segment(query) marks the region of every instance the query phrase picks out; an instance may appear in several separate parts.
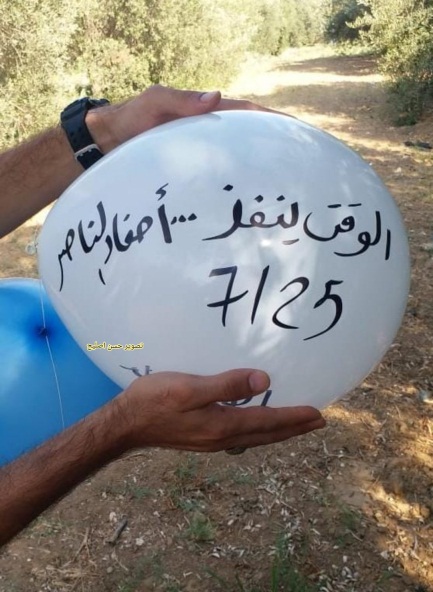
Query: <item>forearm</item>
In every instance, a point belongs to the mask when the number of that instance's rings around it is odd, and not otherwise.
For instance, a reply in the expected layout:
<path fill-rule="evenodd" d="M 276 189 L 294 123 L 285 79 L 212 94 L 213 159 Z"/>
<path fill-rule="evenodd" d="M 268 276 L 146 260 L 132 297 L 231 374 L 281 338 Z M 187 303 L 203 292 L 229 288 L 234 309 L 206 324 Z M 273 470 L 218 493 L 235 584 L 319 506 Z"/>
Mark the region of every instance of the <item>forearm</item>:
<path fill-rule="evenodd" d="M 62 128 L 58 127 L 48 131 L 17 147 L 0 154 L 0 238 L 17 227 L 30 217 L 59 197 L 68 186 L 83 172 L 83 168 L 75 161 L 72 150 Z M 133 99 L 122 104 L 102 107 L 90 110 L 86 117 L 86 124 L 93 139 L 104 154 L 140 133 L 166 122 L 189 116 L 202 114 L 214 110 L 237 109 L 257 109 L 258 107 L 247 101 L 241 101 L 222 99 L 219 92 L 205 93 L 178 90 L 156 86 L 148 89 Z"/>
<path fill-rule="evenodd" d="M 52 129 L 17 147 L 0 154 L 0 177 L 1 181 L 0 200 L 0 238 L 11 231 L 56 199 L 84 169 L 75 160 L 70 146 L 61 127 Z"/>
<path fill-rule="evenodd" d="M 98 469 L 120 455 L 128 448 L 125 424 L 122 419 L 116 399 L 46 443 L 0 470 L 0 546 L 7 542 L 49 506 Z"/>
<path fill-rule="evenodd" d="M 0 546 L 7 542 L 49 506 L 98 469 L 128 450 L 135 448 L 158 447 L 205 452 L 211 452 L 239 447 L 244 448 L 282 441 L 324 427 L 325 423 L 319 412 L 309 407 L 297 407 L 274 409 L 258 406 L 245 409 L 220 404 L 261 394 L 270 386 L 269 378 L 265 373 L 249 369 L 239 369 L 208 377 L 174 373 L 157 373 L 137 379 L 125 391 L 103 407 L 40 447 L 0 470 Z"/>

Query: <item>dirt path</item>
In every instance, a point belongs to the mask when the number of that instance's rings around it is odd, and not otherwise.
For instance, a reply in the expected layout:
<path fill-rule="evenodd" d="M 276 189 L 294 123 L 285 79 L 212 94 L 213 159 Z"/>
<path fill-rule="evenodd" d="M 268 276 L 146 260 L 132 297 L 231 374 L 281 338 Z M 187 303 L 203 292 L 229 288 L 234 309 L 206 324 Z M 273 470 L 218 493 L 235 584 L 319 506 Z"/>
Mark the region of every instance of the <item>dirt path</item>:
<path fill-rule="evenodd" d="M 248 451 L 243 457 L 147 451 L 121 459 L 78 488 L 0 553 L 0 592 L 62 591 L 97 592 L 201 591 L 250 592 L 424 592 L 433 590 L 433 466 L 432 453 L 433 406 L 423 403 L 418 394 L 433 391 L 432 367 L 433 201 L 433 173 L 430 152 L 403 145 L 406 140 L 432 141 L 433 121 L 426 121 L 411 128 L 392 128 L 385 115 L 385 97 L 372 60 L 365 57 L 339 57 L 324 49 L 290 50 L 278 58 L 252 62 L 229 91 L 234 95 L 249 97 L 268 106 L 285 111 L 335 134 L 362 154 L 374 166 L 398 200 L 408 228 L 413 259 L 413 281 L 410 301 L 403 328 L 382 365 L 351 395 L 327 411 L 328 427 L 321 433 L 276 446 Z M 0 276 L 36 275 L 34 260 L 23 251 L 35 231 L 27 226 L 0 242 Z M 115 545 L 106 542 L 125 516 L 129 524 Z"/>

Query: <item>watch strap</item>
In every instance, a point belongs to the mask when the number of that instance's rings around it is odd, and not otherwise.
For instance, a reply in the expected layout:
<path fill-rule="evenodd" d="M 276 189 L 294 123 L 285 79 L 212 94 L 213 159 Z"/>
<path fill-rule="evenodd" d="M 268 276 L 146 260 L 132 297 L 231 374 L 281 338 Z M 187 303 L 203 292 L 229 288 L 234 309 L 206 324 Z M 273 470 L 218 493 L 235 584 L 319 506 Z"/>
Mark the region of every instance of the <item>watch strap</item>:
<path fill-rule="evenodd" d="M 109 104 L 109 101 L 105 99 L 97 99 L 83 98 L 75 101 L 63 110 L 61 114 L 61 126 L 65 132 L 74 154 L 75 159 L 86 169 L 102 158 L 103 154 L 99 147 L 95 142 L 90 133 L 86 124 L 85 119 L 88 111 L 94 108 Z"/>

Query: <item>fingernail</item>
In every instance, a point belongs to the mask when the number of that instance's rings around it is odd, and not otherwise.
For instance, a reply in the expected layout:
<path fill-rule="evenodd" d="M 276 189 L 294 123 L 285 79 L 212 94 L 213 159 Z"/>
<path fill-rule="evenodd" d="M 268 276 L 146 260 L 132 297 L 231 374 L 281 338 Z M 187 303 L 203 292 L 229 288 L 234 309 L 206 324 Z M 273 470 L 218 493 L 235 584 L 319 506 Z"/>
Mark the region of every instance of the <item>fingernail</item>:
<path fill-rule="evenodd" d="M 249 384 L 252 391 L 256 393 L 260 393 L 266 390 L 270 383 L 268 375 L 264 372 L 260 371 L 255 371 L 249 375 Z"/>
<path fill-rule="evenodd" d="M 200 99 L 201 102 L 208 103 L 212 102 L 215 98 L 220 96 L 220 92 L 218 91 L 211 91 L 213 92 L 208 92 L 201 94 Z"/>

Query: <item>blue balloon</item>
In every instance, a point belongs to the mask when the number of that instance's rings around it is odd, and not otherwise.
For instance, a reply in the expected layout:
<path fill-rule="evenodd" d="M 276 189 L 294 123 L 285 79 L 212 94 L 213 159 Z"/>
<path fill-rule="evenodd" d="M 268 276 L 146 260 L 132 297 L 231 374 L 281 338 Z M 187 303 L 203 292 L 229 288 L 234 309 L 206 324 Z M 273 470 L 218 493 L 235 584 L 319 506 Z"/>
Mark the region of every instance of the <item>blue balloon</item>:
<path fill-rule="evenodd" d="M 99 370 L 74 341 L 54 310 L 40 281 L 21 278 L 0 280 L 0 467 L 45 441 L 103 405 L 117 395 L 122 390 Z"/>

